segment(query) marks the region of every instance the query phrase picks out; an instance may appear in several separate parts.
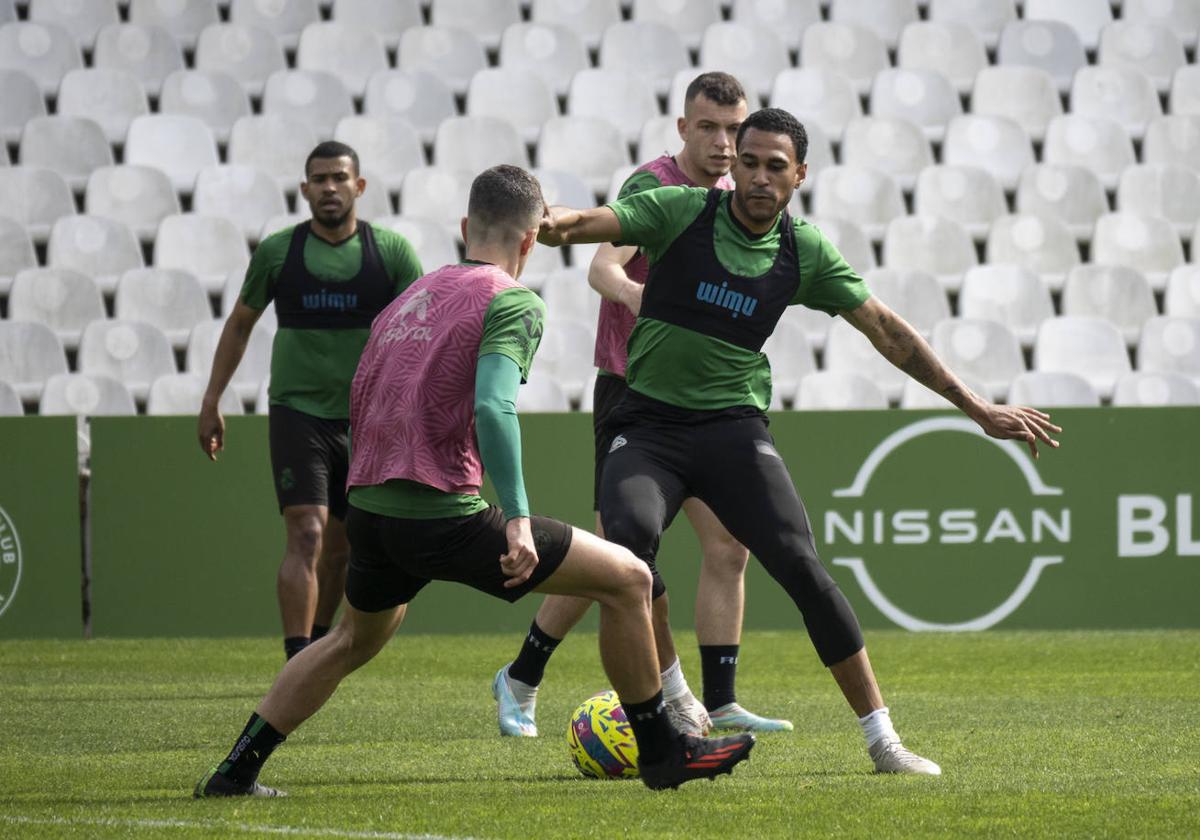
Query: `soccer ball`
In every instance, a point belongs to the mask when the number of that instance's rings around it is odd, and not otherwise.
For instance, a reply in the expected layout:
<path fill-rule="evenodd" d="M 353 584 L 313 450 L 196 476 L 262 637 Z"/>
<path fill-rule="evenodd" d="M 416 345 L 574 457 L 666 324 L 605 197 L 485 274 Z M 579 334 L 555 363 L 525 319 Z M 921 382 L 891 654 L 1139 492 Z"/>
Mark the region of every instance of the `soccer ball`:
<path fill-rule="evenodd" d="M 571 716 L 567 734 L 568 750 L 575 765 L 585 777 L 604 778 L 638 777 L 637 744 L 616 692 L 608 690 L 593 695 L 583 702 Z"/>

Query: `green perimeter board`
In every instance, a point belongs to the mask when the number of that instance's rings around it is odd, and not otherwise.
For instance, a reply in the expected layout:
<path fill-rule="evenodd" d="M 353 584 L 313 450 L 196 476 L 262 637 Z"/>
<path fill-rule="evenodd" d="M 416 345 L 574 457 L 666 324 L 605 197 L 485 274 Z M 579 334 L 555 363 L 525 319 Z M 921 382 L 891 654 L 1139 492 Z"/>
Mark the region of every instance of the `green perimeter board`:
<path fill-rule="evenodd" d="M 865 460 L 888 436 L 933 421 L 968 427 L 959 414 L 935 412 L 784 413 L 772 415 L 772 431 L 808 508 L 822 557 L 868 627 L 924 625 L 1027 627 L 1200 627 L 1195 597 L 1200 588 L 1200 514 L 1200 446 L 1191 432 L 1200 425 L 1196 409 L 1075 409 L 1054 412 L 1064 429 L 1062 450 L 1047 451 L 1028 473 L 996 443 L 957 428 L 925 430 L 883 456 L 860 496 L 833 495 L 850 487 Z M 106 421 L 94 433 L 95 632 L 112 635 L 231 635 L 279 631 L 273 583 L 283 540 L 267 466 L 265 418 L 232 418 L 229 448 L 216 466 L 205 461 L 194 441 L 193 421 L 187 418 Z M 526 478 L 533 509 L 588 529 L 592 528 L 591 421 L 587 414 L 522 416 Z M 434 582 L 411 606 L 405 628 L 420 632 L 525 630 L 541 599 L 535 594 L 512 606 L 456 585 Z M 658 564 L 668 584 L 675 626 L 691 625 L 699 558 L 697 540 L 681 515 L 664 537 Z M 746 627 L 777 630 L 803 626 L 792 602 L 753 559 L 747 574 Z M 1118 496 L 1159 498 L 1163 520 L 1128 537 L 1139 546 L 1166 537 L 1165 549 L 1151 556 L 1120 557 Z M 1030 475 L 1062 493 L 1038 496 L 1030 488 Z M 152 467 L 133 472 L 120 465 L 133 458 Z M 1133 518 L 1156 515 L 1140 501 Z M 165 556 L 171 557 L 170 575 L 162 572 Z M 584 625 L 595 627 L 595 610 Z M 830 530 L 831 517 L 844 526 Z"/>
<path fill-rule="evenodd" d="M 74 417 L 21 417 L 0 419 L 0 639 L 27 638 L 69 638 L 82 636 L 81 556 L 78 464 L 76 452 L 76 421 Z"/>

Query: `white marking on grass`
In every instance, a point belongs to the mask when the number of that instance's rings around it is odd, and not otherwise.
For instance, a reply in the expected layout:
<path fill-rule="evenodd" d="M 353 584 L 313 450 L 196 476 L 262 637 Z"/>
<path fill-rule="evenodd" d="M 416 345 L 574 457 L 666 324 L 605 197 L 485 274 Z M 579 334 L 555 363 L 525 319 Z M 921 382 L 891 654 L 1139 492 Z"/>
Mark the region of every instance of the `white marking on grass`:
<path fill-rule="evenodd" d="M 255 834 L 300 835 L 371 840 L 472 840 L 472 838 L 443 835 L 363 830 L 350 830 L 334 828 L 262 825 L 214 820 L 87 818 L 75 818 L 55 817 L 47 818 L 0 815 L 0 823 L 36 825 L 86 826 L 121 828 L 222 830 Z"/>

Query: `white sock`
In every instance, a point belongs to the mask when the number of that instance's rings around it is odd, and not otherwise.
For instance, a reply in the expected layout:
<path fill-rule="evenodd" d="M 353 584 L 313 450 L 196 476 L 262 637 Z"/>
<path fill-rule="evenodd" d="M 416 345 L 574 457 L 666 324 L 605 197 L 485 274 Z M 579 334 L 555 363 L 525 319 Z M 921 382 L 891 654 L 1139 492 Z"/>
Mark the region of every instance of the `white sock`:
<path fill-rule="evenodd" d="M 506 668 L 505 673 L 505 678 L 512 693 L 522 708 L 525 710 L 530 702 L 536 700 L 536 695 L 538 690 L 538 686 L 531 686 L 512 677 Z"/>
<path fill-rule="evenodd" d="M 682 671 L 680 662 L 677 657 L 673 664 L 661 673 L 661 679 L 664 699 L 670 701 L 692 694 Z"/>
<path fill-rule="evenodd" d="M 891 721 L 888 707 L 884 707 L 873 711 L 864 717 L 858 719 L 868 746 L 872 745 L 881 739 L 885 738 L 898 741 L 899 739 Z"/>

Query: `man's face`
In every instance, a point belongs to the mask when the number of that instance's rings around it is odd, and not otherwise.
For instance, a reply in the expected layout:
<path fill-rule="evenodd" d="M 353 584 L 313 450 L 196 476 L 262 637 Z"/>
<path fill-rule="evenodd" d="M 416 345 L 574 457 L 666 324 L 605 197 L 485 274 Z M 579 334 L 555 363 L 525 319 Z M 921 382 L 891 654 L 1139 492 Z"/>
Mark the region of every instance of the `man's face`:
<path fill-rule="evenodd" d="M 720 105 L 700 94 L 687 106 L 685 116 L 678 120 L 678 129 L 685 146 L 681 153 L 695 169 L 715 178 L 725 175 L 729 170 L 734 158 L 736 133 L 747 114 L 747 105 L 744 100 L 734 105 Z"/>
<path fill-rule="evenodd" d="M 301 184 L 301 192 L 309 205 L 314 219 L 327 227 L 337 227 L 345 221 L 353 210 L 355 201 L 362 193 L 366 183 L 355 171 L 353 161 L 348 155 L 334 158 L 315 158 L 310 162 L 306 181 Z"/>
<path fill-rule="evenodd" d="M 798 188 L 806 172 L 806 165 L 797 162 L 792 140 L 787 134 L 770 132 L 751 128 L 746 131 L 731 171 L 735 182 L 734 200 L 741 215 L 753 222 L 765 223 L 773 220 L 788 203 L 794 190 Z"/>

